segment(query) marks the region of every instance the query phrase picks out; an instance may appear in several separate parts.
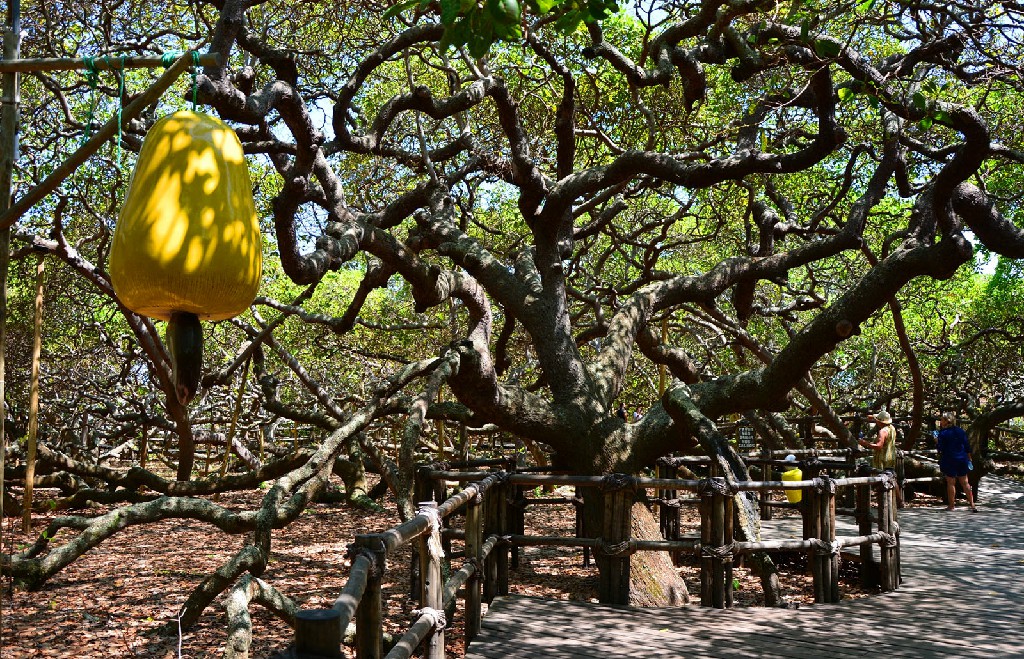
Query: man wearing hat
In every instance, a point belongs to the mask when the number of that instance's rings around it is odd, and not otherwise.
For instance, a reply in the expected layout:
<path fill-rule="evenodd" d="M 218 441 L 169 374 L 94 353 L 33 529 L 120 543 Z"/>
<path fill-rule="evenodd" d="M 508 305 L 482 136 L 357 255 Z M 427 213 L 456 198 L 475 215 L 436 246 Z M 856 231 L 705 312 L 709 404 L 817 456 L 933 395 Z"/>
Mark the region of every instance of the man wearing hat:
<path fill-rule="evenodd" d="M 887 411 L 883 410 L 873 414 L 869 414 L 867 418 L 876 424 L 877 435 L 875 440 L 860 439 L 859 444 L 873 450 L 872 461 L 872 467 L 881 470 L 894 470 L 896 459 L 896 431 L 892 424 L 892 417 Z M 901 488 L 896 487 L 897 505 L 902 506 L 902 495 Z"/>

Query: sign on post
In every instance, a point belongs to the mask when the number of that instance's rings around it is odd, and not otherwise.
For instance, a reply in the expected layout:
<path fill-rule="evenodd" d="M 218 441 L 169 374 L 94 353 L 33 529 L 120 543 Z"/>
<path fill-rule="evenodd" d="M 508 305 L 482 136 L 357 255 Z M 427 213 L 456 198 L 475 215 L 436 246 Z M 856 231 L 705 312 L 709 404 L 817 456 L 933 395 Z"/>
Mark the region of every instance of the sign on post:
<path fill-rule="evenodd" d="M 747 452 L 756 450 L 756 445 L 754 433 L 754 429 L 748 425 L 737 425 L 737 449 L 741 452 Z"/>

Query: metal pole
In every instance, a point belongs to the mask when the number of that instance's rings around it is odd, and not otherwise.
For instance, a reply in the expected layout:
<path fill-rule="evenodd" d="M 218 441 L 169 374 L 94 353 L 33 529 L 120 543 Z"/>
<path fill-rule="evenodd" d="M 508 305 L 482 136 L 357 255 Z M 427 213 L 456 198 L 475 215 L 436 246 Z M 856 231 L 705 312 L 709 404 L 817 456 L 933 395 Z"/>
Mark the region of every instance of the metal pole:
<path fill-rule="evenodd" d="M 0 85 L 0 104 L 2 108 L 0 119 L 0 211 L 5 211 L 9 208 L 12 192 L 13 167 L 17 149 L 19 89 L 17 73 L 4 73 Z M 10 227 L 0 227 L 0 554 L 3 550 L 3 501 L 6 443 L 5 420 L 6 416 L 5 379 L 6 329 L 7 313 L 7 284 L 10 253 Z M 3 34 L 3 60 L 17 59 L 20 51 L 20 0 L 8 0 L 8 21 Z M 2 621 L 2 607 L 0 607 L 0 621 Z"/>

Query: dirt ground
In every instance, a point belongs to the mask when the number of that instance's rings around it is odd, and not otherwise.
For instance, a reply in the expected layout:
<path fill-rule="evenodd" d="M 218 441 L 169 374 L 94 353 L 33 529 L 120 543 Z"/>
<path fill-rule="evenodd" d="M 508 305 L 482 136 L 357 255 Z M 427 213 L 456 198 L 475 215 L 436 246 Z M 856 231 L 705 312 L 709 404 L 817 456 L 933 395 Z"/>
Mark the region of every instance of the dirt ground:
<path fill-rule="evenodd" d="M 193 589 L 243 545 L 245 536 L 229 536 L 210 526 L 188 520 L 173 520 L 127 529 L 110 538 L 51 579 L 38 591 L 13 590 L 7 579 L 0 590 L 0 658 L 9 659 L 36 657 L 74 657 L 96 659 L 112 657 L 213 658 L 223 656 L 226 637 L 223 597 L 217 599 L 192 629 L 178 633 L 175 624 L 179 609 Z M 263 579 L 305 608 L 330 608 L 343 586 L 350 566 L 345 553 L 355 534 L 384 530 L 398 522 L 391 504 L 384 513 L 372 513 L 339 504 L 314 504 L 291 526 L 275 533 L 271 559 Z M 512 592 L 561 599 L 596 601 L 597 573 L 595 567 L 584 567 L 579 550 L 547 548 L 523 548 L 519 567 L 510 577 Z M 400 555 L 389 563 L 384 586 L 389 630 L 400 633 L 408 626 L 415 604 L 406 598 L 408 557 Z M 288 626 L 258 605 L 251 609 L 254 630 L 251 657 L 268 658 L 287 647 L 293 634 Z M 527 512 L 527 534 L 572 535 L 573 514 L 570 506 L 532 506 Z M 801 558 L 780 561 L 784 593 L 791 601 L 812 604 L 811 579 Z M 736 568 L 735 606 L 758 606 L 763 602 L 759 580 L 743 568 Z M 30 540 L 20 532 L 20 520 L 4 520 L 4 552 L 18 551 Z M 843 598 L 868 596 L 857 585 L 857 566 L 844 564 L 841 575 Z M 257 508 L 261 492 L 225 495 L 219 503 L 233 509 Z M 448 656 L 463 656 L 461 611 L 457 613 L 448 634 Z M 699 597 L 699 572 L 696 562 L 678 567 L 693 598 Z M 696 510 L 683 512 L 684 528 L 700 528 Z M 37 534 L 54 515 L 41 513 L 32 520 Z M 922 497 L 910 505 L 939 505 L 930 497 Z M 71 535 L 65 530 L 54 540 L 57 545 Z"/>

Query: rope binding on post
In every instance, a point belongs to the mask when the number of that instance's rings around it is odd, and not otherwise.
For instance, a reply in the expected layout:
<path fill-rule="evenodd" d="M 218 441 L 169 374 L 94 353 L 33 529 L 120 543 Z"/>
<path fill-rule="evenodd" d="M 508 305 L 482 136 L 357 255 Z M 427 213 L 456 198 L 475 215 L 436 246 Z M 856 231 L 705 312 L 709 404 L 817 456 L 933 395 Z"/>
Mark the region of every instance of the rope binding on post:
<path fill-rule="evenodd" d="M 843 545 L 840 540 L 827 541 L 816 538 L 808 539 L 811 544 L 816 555 L 823 556 L 834 556 L 839 555 Z"/>
<path fill-rule="evenodd" d="M 417 621 L 422 617 L 427 617 L 430 621 L 435 632 L 445 629 L 446 625 L 446 617 L 444 611 L 428 607 L 413 610 L 411 614 L 413 620 Z"/>
<path fill-rule="evenodd" d="M 627 490 L 635 492 L 637 488 L 637 483 L 636 478 L 629 474 L 613 473 L 604 476 L 600 487 L 603 492 L 607 493 Z"/>
<path fill-rule="evenodd" d="M 632 550 L 629 538 L 617 543 L 608 542 L 603 538 L 597 538 L 599 545 L 598 549 L 604 556 L 611 557 L 622 557 L 631 555 L 634 551 Z"/>
<path fill-rule="evenodd" d="M 707 545 L 703 544 L 699 545 L 700 554 L 702 558 L 719 559 L 726 561 L 732 560 L 735 549 L 736 542 L 732 542 L 719 546 Z"/>
<path fill-rule="evenodd" d="M 436 507 L 427 506 L 421 505 L 417 513 L 424 516 L 427 519 L 429 527 L 429 535 L 427 539 L 427 549 L 430 557 L 439 560 L 445 556 L 441 543 L 441 518 L 439 512 Z"/>
<path fill-rule="evenodd" d="M 734 485 L 730 483 L 723 477 L 704 478 L 698 481 L 697 492 L 698 496 L 702 498 L 709 497 L 718 494 L 724 496 L 731 496 L 737 491 Z"/>

